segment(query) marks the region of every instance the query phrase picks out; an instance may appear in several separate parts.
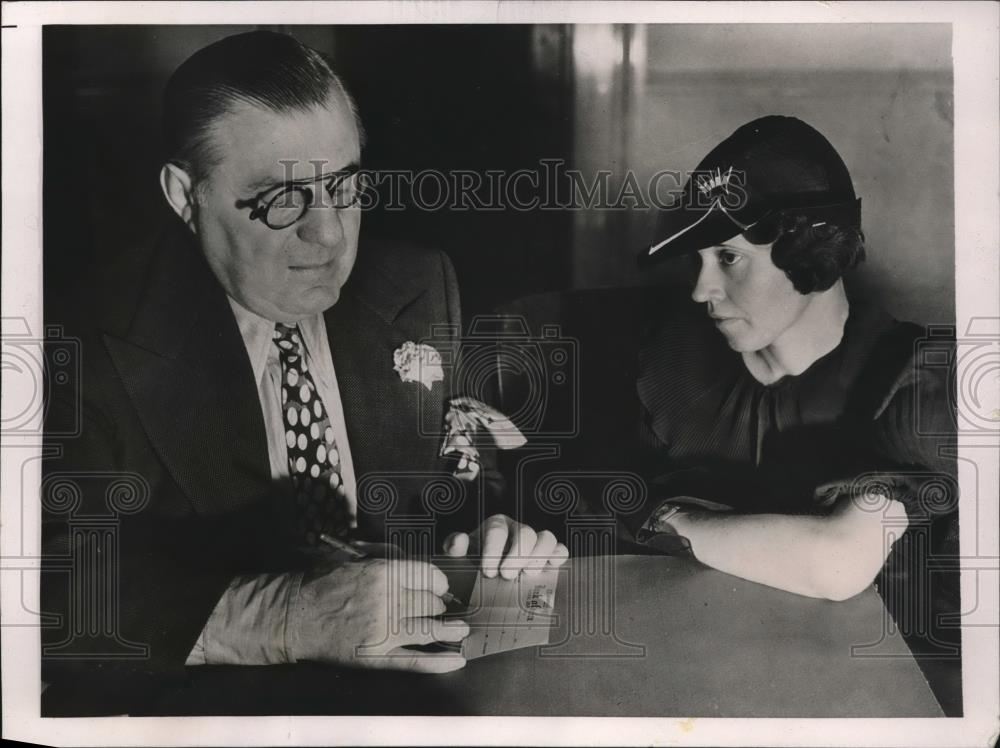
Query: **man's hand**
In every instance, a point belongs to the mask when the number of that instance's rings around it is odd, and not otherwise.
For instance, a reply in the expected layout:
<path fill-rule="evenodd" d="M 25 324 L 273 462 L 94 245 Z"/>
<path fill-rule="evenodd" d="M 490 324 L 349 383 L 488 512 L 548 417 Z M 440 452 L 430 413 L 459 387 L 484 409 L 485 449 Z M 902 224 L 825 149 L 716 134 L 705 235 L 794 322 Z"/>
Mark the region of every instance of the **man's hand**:
<path fill-rule="evenodd" d="M 305 577 L 289 617 L 291 653 L 295 661 L 310 660 L 345 665 L 439 673 L 459 669 L 465 665 L 465 658 L 458 652 L 424 652 L 404 648 L 441 642 L 459 642 L 469 634 L 469 627 L 464 621 L 433 619 L 446 611 L 441 597 L 449 588 L 445 575 L 435 566 L 420 561 L 371 559 L 320 568 Z"/>
<path fill-rule="evenodd" d="M 497 514 L 486 519 L 479 528 L 470 533 L 454 533 L 445 540 L 444 549 L 449 556 L 457 557 L 466 556 L 470 552 L 481 554 L 481 570 L 486 577 L 494 577 L 499 572 L 505 579 L 514 579 L 523 571 L 529 574 L 537 574 L 547 566 L 557 567 L 565 563 L 569 555 L 568 549 L 548 530 L 537 532 L 529 526 L 518 522 L 505 515 Z"/>

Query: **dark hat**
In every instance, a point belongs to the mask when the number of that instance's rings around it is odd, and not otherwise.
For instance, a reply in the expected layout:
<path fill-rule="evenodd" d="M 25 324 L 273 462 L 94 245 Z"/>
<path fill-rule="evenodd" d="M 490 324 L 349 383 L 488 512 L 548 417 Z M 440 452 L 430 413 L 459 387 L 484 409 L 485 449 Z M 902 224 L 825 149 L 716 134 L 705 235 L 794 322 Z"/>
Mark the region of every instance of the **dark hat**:
<path fill-rule="evenodd" d="M 860 199 L 856 198 L 850 176 L 842 159 L 824 136 L 799 119 L 783 116 L 767 116 L 745 124 L 712 150 L 699 164 L 686 183 L 680 199 L 660 211 L 655 242 L 639 254 L 639 265 L 650 264 L 666 257 L 675 256 L 717 245 L 751 229 L 767 219 L 786 214 L 802 215 L 818 223 L 829 223 L 844 227 L 860 227 Z"/>

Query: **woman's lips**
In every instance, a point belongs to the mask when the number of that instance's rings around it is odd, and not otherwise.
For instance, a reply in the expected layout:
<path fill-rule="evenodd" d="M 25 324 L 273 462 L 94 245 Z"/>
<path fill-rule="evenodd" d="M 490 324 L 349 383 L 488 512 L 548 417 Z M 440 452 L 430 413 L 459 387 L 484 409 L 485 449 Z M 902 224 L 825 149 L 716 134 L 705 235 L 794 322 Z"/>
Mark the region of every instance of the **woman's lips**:
<path fill-rule="evenodd" d="M 724 317 L 712 316 L 712 318 L 717 327 L 721 328 L 730 327 L 735 323 L 741 321 L 740 318 L 732 317 Z"/>

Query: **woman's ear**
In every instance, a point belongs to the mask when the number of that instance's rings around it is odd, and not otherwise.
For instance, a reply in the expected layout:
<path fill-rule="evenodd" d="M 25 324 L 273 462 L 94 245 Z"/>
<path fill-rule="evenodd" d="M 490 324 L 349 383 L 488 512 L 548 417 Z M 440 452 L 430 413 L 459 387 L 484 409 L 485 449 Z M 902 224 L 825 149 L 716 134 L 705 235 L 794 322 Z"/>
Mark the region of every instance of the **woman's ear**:
<path fill-rule="evenodd" d="M 166 199 L 171 207 L 192 232 L 197 233 L 193 218 L 196 205 L 193 182 L 189 174 L 183 168 L 173 163 L 165 163 L 160 172 L 160 185 Z"/>

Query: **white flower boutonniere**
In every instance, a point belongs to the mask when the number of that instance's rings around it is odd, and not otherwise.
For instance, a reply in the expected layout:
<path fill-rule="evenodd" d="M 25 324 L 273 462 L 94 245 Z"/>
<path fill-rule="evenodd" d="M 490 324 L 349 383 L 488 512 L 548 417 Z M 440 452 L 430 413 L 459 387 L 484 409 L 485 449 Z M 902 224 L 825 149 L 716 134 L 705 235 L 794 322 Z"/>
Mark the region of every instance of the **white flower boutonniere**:
<path fill-rule="evenodd" d="M 438 351 L 430 345 L 422 344 L 417 344 L 411 341 L 407 341 L 397 348 L 393 354 L 394 370 L 399 373 L 402 382 L 418 382 L 430 390 L 436 381 L 442 381 L 444 377 L 442 367 L 441 357 Z"/>
<path fill-rule="evenodd" d="M 453 473 L 458 479 L 472 481 L 481 470 L 480 452 L 476 445 L 484 431 L 494 446 L 500 449 L 513 449 L 525 445 L 526 439 L 517 427 L 499 411 L 473 398 L 459 397 L 449 400 L 449 409 L 445 416 L 447 432 L 440 451 L 441 456 L 458 454 L 458 463 Z"/>

